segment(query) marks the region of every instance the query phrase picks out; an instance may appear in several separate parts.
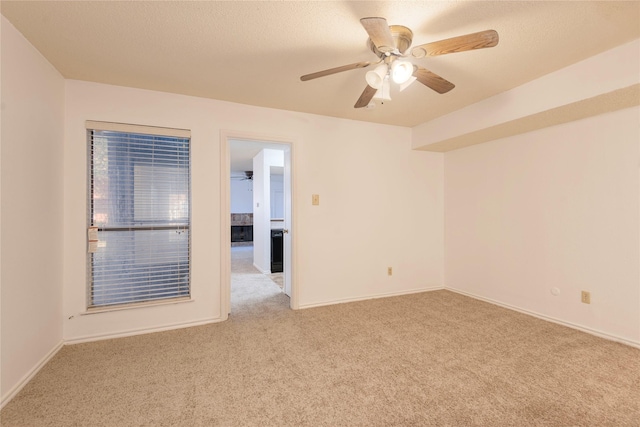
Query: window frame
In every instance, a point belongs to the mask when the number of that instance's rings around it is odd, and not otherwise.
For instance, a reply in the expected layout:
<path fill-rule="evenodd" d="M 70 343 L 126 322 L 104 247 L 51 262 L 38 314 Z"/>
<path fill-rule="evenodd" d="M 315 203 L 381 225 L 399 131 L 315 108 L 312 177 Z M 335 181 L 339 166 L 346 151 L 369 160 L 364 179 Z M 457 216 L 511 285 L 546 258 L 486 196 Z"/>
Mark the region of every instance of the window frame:
<path fill-rule="evenodd" d="M 133 299 L 129 301 L 98 304 L 94 304 L 94 249 L 89 241 L 91 237 L 88 232 L 86 265 L 87 269 L 85 289 L 86 293 L 85 304 L 87 313 L 109 311 L 151 305 L 159 305 L 185 301 L 192 301 L 192 267 L 191 224 L 192 218 L 191 169 L 192 165 L 191 146 L 191 134 L 190 130 L 106 122 L 86 121 L 87 165 L 87 205 L 86 220 L 87 230 L 95 228 L 94 221 L 94 159 L 94 131 L 104 131 L 138 135 L 180 139 L 186 139 L 188 155 L 186 163 L 187 167 L 186 181 L 187 189 L 187 210 L 186 223 L 161 225 L 137 225 L 102 227 L 96 229 L 101 232 L 112 231 L 163 231 L 174 230 L 179 234 L 188 231 L 186 250 L 187 254 L 186 295 L 159 297 L 157 291 L 152 292 L 153 296 L 146 299 Z M 181 292 L 180 278 L 176 276 L 172 283 L 177 293 Z M 135 187 L 135 172 L 132 172 L 131 181 Z M 135 206 L 135 194 L 131 193 L 132 202 Z M 174 255 L 180 256 L 178 249 Z M 137 248 L 130 253 L 136 254 Z"/>

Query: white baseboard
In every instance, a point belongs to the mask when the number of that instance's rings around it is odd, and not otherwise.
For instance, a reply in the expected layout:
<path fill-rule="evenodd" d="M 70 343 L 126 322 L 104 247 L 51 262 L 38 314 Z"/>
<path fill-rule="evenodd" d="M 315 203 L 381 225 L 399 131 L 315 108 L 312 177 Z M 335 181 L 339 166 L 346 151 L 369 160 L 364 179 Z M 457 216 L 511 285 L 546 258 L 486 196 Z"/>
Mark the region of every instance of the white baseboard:
<path fill-rule="evenodd" d="M 640 342 L 631 340 L 604 332 L 566 321 L 532 311 L 524 309 L 495 300 L 457 289 L 449 287 L 445 287 L 444 289 L 450 291 L 479 300 L 496 305 L 544 320 L 574 329 L 612 341 L 618 342 L 626 345 L 640 349 Z"/>
<path fill-rule="evenodd" d="M 38 373 L 43 366 L 51 360 L 64 345 L 64 341 L 61 341 L 53 347 L 32 369 L 23 376 L 17 384 L 8 391 L 5 395 L 1 397 L 0 404 L 0 409 L 1 409 L 14 398 L 21 389 Z"/>
<path fill-rule="evenodd" d="M 257 265 L 258 264 L 253 263 L 253 267 L 255 268 L 261 273 L 266 275 L 271 274 L 271 270 L 264 270 Z"/>
<path fill-rule="evenodd" d="M 187 322 L 168 324 L 150 328 L 141 328 L 128 330 L 114 333 L 96 334 L 73 338 L 65 339 L 63 344 L 68 345 L 118 338 L 145 334 L 172 330 L 221 322 L 225 320 L 221 318 L 210 318 Z"/>
<path fill-rule="evenodd" d="M 441 286 L 434 286 L 436 287 L 421 288 L 415 289 L 399 292 L 394 292 L 371 295 L 361 297 L 349 298 L 334 300 L 330 300 L 322 302 L 302 305 L 297 308 L 304 309 L 324 306 L 354 302 L 382 298 L 412 294 L 433 291 L 446 289 Z"/>

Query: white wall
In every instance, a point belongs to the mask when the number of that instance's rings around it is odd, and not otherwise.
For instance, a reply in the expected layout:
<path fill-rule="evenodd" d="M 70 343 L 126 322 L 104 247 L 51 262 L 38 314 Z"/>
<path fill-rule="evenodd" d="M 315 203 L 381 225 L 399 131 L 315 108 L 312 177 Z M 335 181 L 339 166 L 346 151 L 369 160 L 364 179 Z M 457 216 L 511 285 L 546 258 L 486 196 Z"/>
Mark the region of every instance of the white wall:
<path fill-rule="evenodd" d="M 270 195 L 271 215 L 270 215 L 272 219 L 281 219 L 285 217 L 284 210 L 284 176 L 282 175 L 274 174 L 272 171 L 270 178 Z"/>
<path fill-rule="evenodd" d="M 271 166 L 284 167 L 284 151 L 271 149 L 262 149 L 253 159 L 253 172 L 254 189 L 253 206 L 254 206 L 253 229 L 254 244 L 253 248 L 254 254 L 254 266 L 263 273 L 271 273 L 271 214 L 272 210 L 271 205 Z"/>
<path fill-rule="evenodd" d="M 447 287 L 458 290 L 636 343 L 640 343 L 639 182 L 638 178 L 640 109 L 635 107 L 446 153 L 445 158 L 445 273 Z M 580 290 L 590 291 L 592 300 L 590 306 L 580 302 Z M 555 297 L 550 291 L 555 286 L 561 294 Z"/>
<path fill-rule="evenodd" d="M 253 199 L 253 180 L 238 180 L 232 179 L 230 183 L 230 213 L 252 213 L 253 209 L 252 205 Z"/>
<path fill-rule="evenodd" d="M 288 141 L 296 141 L 293 153 L 295 230 L 298 234 L 296 278 L 300 307 L 442 287 L 443 154 L 411 151 L 411 129 L 248 106 L 213 100 L 77 81 L 66 81 L 65 158 L 64 338 L 74 340 L 220 319 L 220 221 L 220 172 L 214 165 L 220 164 L 220 131 L 224 130 L 279 136 Z M 192 288 L 194 302 L 80 316 L 85 307 L 86 141 L 84 121 L 88 119 L 192 129 Z M 311 206 L 311 194 L 321 194 L 321 206 Z M 394 266 L 394 276 L 387 277 L 387 266 Z"/>
<path fill-rule="evenodd" d="M 304 244 L 304 253 L 299 256 L 299 266 L 306 275 L 298 279 L 303 288 L 300 302 L 301 306 L 374 295 L 391 294 L 440 287 L 442 282 L 443 215 L 442 154 L 410 151 L 410 129 L 369 126 L 363 123 L 348 127 L 344 123 L 336 127 L 329 123 L 317 129 L 318 134 L 313 144 L 305 146 L 305 162 L 297 161 L 298 184 L 304 186 L 304 191 L 295 193 L 294 199 L 300 200 L 298 223 L 302 223 L 302 230 L 298 230 L 298 240 Z M 320 195 L 320 205 L 314 207 L 311 203 L 311 194 Z M 393 267 L 393 276 L 387 276 L 388 266 Z"/>
<path fill-rule="evenodd" d="M 1 308 L 1 373 L 0 394 L 4 404 L 50 355 L 58 349 L 62 339 L 63 192 L 64 82 L 62 77 L 23 37 L 5 18 L 1 16 L 1 153 Z"/>
<path fill-rule="evenodd" d="M 253 181 L 254 185 L 253 200 L 253 265 L 260 271 L 266 274 L 270 273 L 270 266 L 269 261 L 270 249 L 268 246 L 269 241 L 265 233 L 267 229 L 264 225 L 264 219 L 268 211 L 266 205 L 269 205 L 269 181 L 264 179 L 268 167 L 265 163 L 265 151 L 261 150 L 253 159 Z"/>

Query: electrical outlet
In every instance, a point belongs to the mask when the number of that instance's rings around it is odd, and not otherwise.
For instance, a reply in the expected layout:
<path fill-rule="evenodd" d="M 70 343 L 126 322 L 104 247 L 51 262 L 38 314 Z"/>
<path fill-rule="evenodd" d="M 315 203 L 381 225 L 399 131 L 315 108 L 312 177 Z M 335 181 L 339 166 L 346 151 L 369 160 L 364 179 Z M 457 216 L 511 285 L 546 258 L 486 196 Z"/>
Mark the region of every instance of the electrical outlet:
<path fill-rule="evenodd" d="M 393 272 L 392 269 L 392 267 L 388 267 L 388 275 L 391 276 Z"/>
<path fill-rule="evenodd" d="M 590 292 L 584 291 L 582 291 L 581 294 L 581 302 L 586 304 L 590 304 L 591 300 Z"/>

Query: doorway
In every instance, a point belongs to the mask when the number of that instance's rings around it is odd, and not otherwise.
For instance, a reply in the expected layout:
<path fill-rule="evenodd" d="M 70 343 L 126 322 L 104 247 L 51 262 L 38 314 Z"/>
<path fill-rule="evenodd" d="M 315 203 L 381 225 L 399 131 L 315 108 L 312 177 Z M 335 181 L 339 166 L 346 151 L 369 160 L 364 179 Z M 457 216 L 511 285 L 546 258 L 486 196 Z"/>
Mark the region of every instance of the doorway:
<path fill-rule="evenodd" d="M 268 287 L 269 281 L 281 294 L 287 295 L 286 304 L 289 308 L 297 308 L 297 295 L 294 277 L 294 230 L 292 192 L 294 175 L 292 171 L 293 141 L 284 139 L 231 132 L 221 132 L 221 182 L 222 188 L 221 213 L 222 217 L 221 226 L 221 312 L 225 317 L 241 307 L 233 304 L 242 304 L 243 309 L 248 304 L 264 304 L 273 303 L 273 288 Z M 268 286 L 256 288 L 261 283 Z"/>

